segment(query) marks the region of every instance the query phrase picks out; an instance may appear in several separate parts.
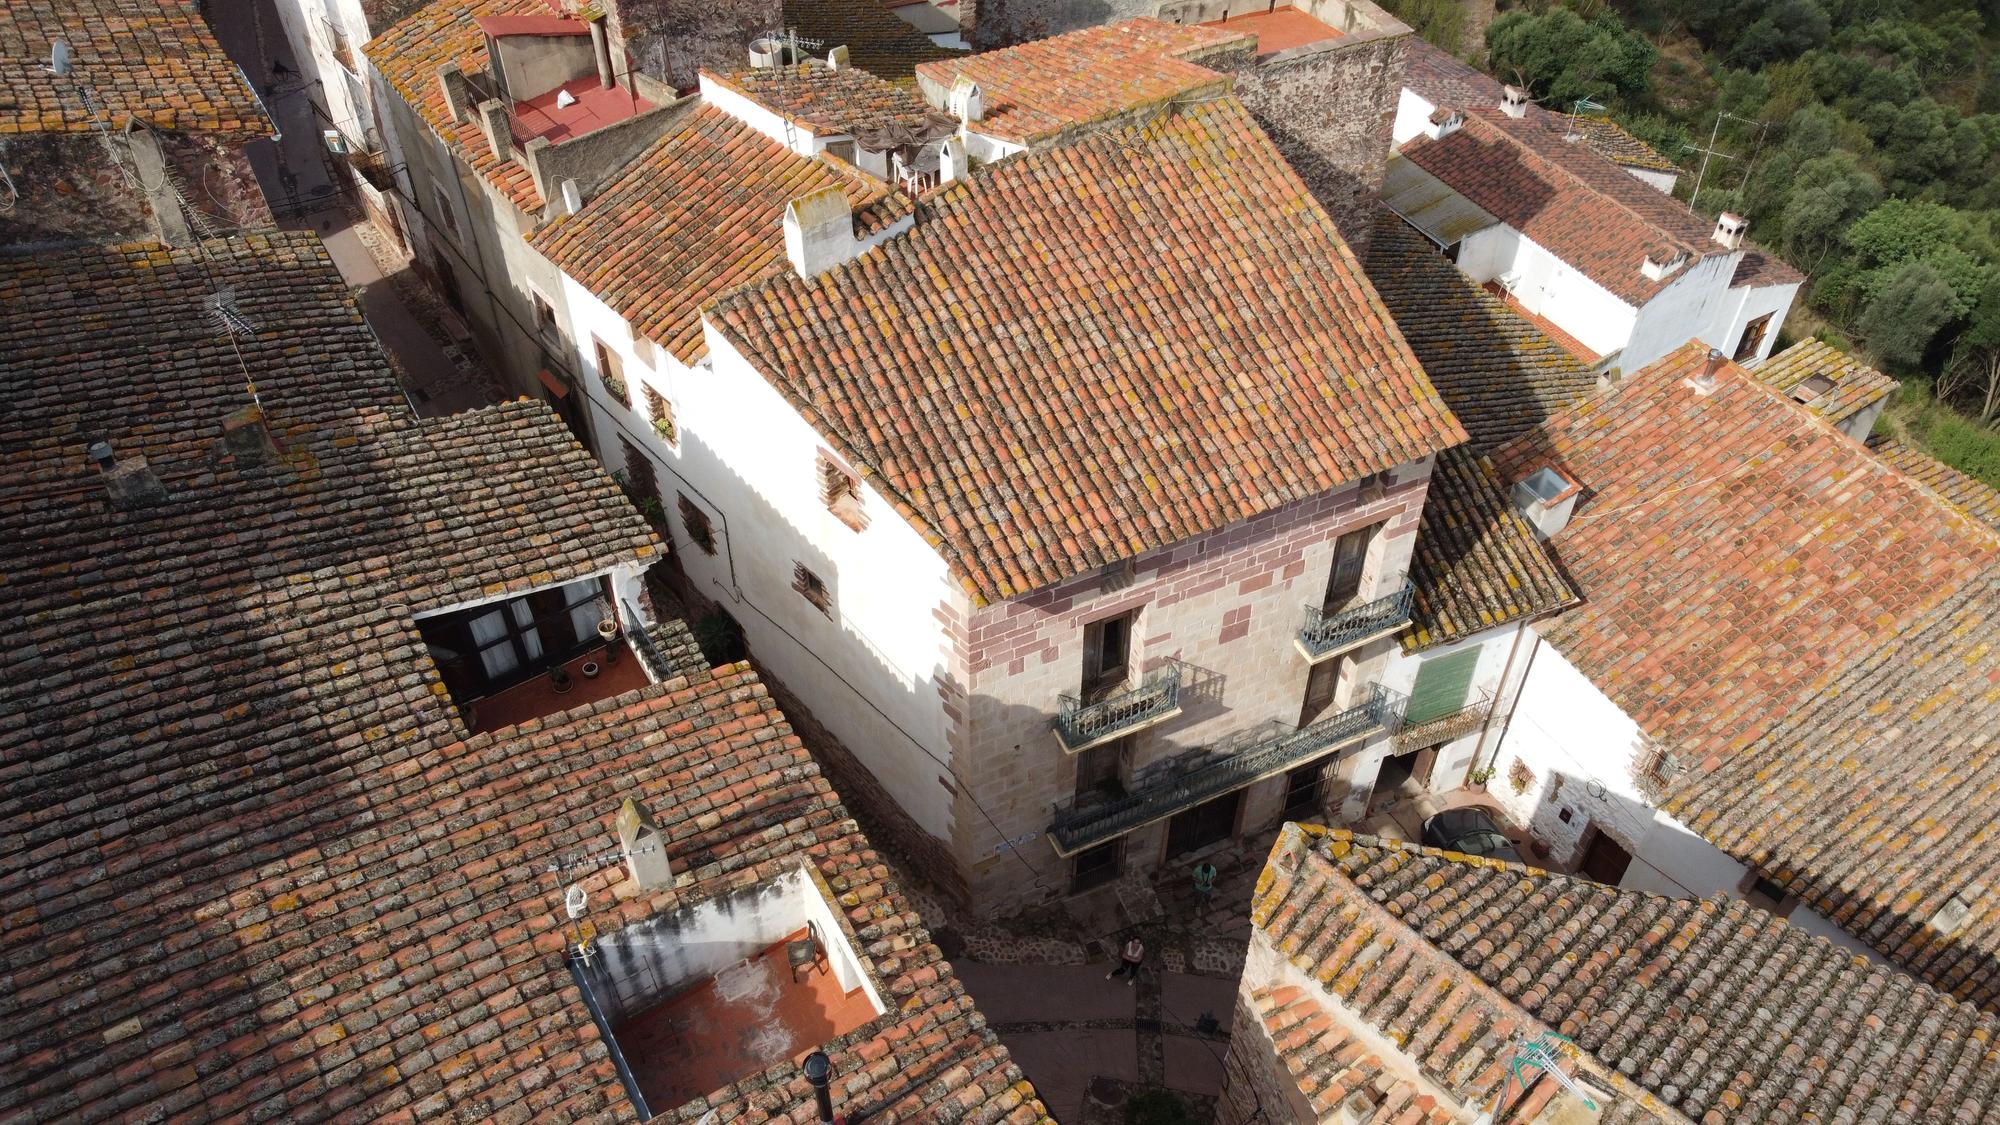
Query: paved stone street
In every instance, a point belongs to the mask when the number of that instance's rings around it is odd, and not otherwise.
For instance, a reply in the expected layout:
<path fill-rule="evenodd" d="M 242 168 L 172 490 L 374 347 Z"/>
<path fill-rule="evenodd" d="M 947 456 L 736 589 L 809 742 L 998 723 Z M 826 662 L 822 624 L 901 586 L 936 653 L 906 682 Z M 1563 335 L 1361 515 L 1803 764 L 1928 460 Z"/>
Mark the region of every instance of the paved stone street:
<path fill-rule="evenodd" d="M 1207 857 L 1221 872 L 1212 899 L 1204 904 L 1192 888 L 1192 860 L 1159 873 L 1155 880 L 1125 880 L 1013 918 L 977 924 L 957 920 L 932 895 L 913 895 L 944 943 L 960 978 L 1060 1122 L 1121 1121 L 1125 1095 L 1149 1087 L 1167 1087 L 1205 1114 L 1221 1088 L 1237 982 L 1250 932 L 1248 910 L 1251 892 L 1275 834 L 1269 833 Z M 1147 964 L 1137 985 L 1104 979 L 1125 939 L 1135 932 L 1147 945 Z M 1204 1017 L 1213 1017 L 1213 1028 L 1202 1030 Z"/>
<path fill-rule="evenodd" d="M 438 326 L 439 304 L 410 268 L 403 254 L 363 218 L 359 204 L 339 191 L 324 158 L 320 128 L 271 0 L 210 0 L 210 20 L 218 40 L 259 89 L 282 134 L 277 142 L 254 142 L 245 149 L 283 229 L 313 230 L 321 237 L 420 414 L 431 418 L 499 401 L 499 385 L 472 354 L 448 343 Z M 272 61 L 283 60 L 292 73 L 274 81 Z"/>

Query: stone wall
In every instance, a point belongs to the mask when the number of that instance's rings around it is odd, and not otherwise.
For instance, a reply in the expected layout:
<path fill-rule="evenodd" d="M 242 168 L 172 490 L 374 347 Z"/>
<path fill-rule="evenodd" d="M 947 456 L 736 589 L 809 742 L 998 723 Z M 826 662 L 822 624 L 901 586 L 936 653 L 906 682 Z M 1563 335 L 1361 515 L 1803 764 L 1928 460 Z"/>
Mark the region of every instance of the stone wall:
<path fill-rule="evenodd" d="M 1305 607 L 1324 598 L 1335 540 L 1344 532 L 1380 523 L 1361 586 L 1364 597 L 1385 596 L 1404 582 L 1430 473 L 1426 462 L 1403 466 L 1380 497 L 1364 501 L 1352 485 L 1136 559 L 1129 584 L 1108 586 L 1101 576 L 1087 576 L 973 612 L 967 636 L 966 747 L 957 754 L 956 774 L 978 802 L 977 817 L 961 816 L 958 849 L 969 865 L 977 908 L 987 914 L 1067 891 L 1070 865 L 1044 839 L 1054 806 L 1075 794 L 1078 758 L 1061 747 L 1052 726 L 1062 696 L 1080 689 L 1085 625 L 1136 609 L 1132 661 L 1147 673 L 1173 663 L 1181 669 L 1181 714 L 1133 736 L 1124 776 L 1131 781 L 1181 755 L 1231 748 L 1297 725 L 1310 666 L 1294 644 Z M 1281 776 L 1258 784 L 1246 798 L 1239 831 L 1253 831 L 1274 820 L 1285 782 Z M 1338 707 L 1356 703 L 1387 662 L 1391 641 L 1366 646 Z M 1164 829 L 1155 824 L 1128 837 L 1125 870 L 1149 870 L 1164 858 Z M 1006 854 L 1018 849 L 1026 864 Z"/>
<path fill-rule="evenodd" d="M 88 241 L 105 243 L 153 239 L 159 237 L 152 207 L 145 196 L 108 156 L 104 143 L 94 134 L 41 134 L 7 138 L 0 161 L 19 196 L 11 209 L 0 214 L 0 246 L 24 248 Z"/>
<path fill-rule="evenodd" d="M 1365 255 L 1385 169 L 1403 73 L 1407 28 L 1393 21 L 1383 29 L 1361 29 L 1330 42 L 1280 52 L 1235 71 L 1236 92 L 1330 215 L 1357 256 Z"/>
<path fill-rule="evenodd" d="M 1310 1122 L 1317 1118 L 1301 1094 L 1297 1083 L 1278 1056 L 1277 1049 L 1262 1022 L 1249 1005 L 1245 988 L 1239 988 L 1229 1050 L 1224 1063 L 1224 1086 L 1216 1107 L 1216 1125 L 1245 1125 L 1280 1122 Z"/>

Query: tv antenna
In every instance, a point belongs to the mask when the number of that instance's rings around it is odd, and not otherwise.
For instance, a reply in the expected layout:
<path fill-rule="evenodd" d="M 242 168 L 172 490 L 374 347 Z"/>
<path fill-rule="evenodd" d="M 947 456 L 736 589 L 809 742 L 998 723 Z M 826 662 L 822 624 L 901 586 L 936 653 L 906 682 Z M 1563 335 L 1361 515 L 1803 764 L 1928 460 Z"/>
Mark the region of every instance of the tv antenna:
<path fill-rule="evenodd" d="M 1553 1031 L 1546 1031 L 1532 1038 L 1524 1038 L 1516 1042 L 1514 1052 L 1508 1062 L 1508 1073 L 1490 1111 L 1481 1114 L 1474 1125 L 1492 1125 L 1505 1103 L 1507 1094 L 1512 1085 L 1518 1082 L 1524 1095 L 1531 1088 L 1532 1080 L 1526 1071 L 1534 1070 L 1552 1079 L 1581 1102 L 1584 1109 L 1594 1111 L 1600 1108 L 1591 1091 L 1559 1068 L 1563 1054 L 1577 1051 L 1571 1039 Z"/>
<path fill-rule="evenodd" d="M 788 149 L 796 151 L 796 131 L 788 89 L 792 68 L 798 60 L 801 45 L 809 50 L 818 50 L 826 45 L 826 40 L 799 36 L 794 26 L 763 33 L 762 38 L 782 43 L 784 48 L 779 64 L 779 82 L 785 132 L 785 144 Z"/>

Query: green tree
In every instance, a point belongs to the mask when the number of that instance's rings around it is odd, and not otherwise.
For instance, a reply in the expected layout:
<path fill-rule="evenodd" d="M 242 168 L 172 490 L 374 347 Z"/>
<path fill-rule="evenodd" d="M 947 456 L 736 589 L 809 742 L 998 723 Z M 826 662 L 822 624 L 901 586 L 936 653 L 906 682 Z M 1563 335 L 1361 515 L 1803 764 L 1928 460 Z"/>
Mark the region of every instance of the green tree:
<path fill-rule="evenodd" d="M 1856 324 L 1872 352 L 1886 365 L 1911 368 L 1920 364 L 1939 331 L 1951 317 L 1952 286 L 1925 261 L 1911 260 L 1899 266 L 1879 292 L 1869 301 Z"/>
<path fill-rule="evenodd" d="M 1842 239 L 1851 251 L 1860 291 L 1871 307 L 1892 282 L 1906 275 L 1902 267 L 1911 262 L 1923 262 L 1948 289 L 1943 308 L 1945 321 L 1966 316 L 1977 303 L 1993 276 L 1991 241 L 1984 230 L 1968 216 L 1948 206 L 1927 202 L 1890 199 L 1875 207 L 1851 225 Z"/>
<path fill-rule="evenodd" d="M 1778 0 L 1761 10 L 1736 36 L 1726 55 L 1730 63 L 1740 67 L 1761 68 L 1772 63 L 1796 58 L 1808 51 L 1826 45 L 1831 35 L 1831 22 L 1827 12 L 1813 0 Z"/>
<path fill-rule="evenodd" d="M 1383 7 L 1407 24 L 1425 40 L 1454 55 L 1460 52 L 1463 45 L 1465 21 L 1465 9 L 1460 0 L 1386 0 Z"/>
<path fill-rule="evenodd" d="M 1851 153 L 1836 150 L 1798 164 L 1791 177 L 1791 189 L 1777 214 L 1781 217 L 1781 245 L 1791 259 L 1809 268 L 1841 245 L 1843 231 L 1882 200 L 1881 184 L 1861 167 L 1859 160 Z"/>
<path fill-rule="evenodd" d="M 1504 78 L 1519 74 L 1539 100 L 1554 106 L 1565 106 L 1584 98 L 1642 103 L 1647 92 L 1648 74 L 1659 53 L 1645 37 L 1626 28 L 1616 15 L 1607 12 L 1589 21 L 1564 6 L 1538 13 L 1520 8 L 1502 15 L 1489 26 L 1487 36 L 1492 68 Z"/>

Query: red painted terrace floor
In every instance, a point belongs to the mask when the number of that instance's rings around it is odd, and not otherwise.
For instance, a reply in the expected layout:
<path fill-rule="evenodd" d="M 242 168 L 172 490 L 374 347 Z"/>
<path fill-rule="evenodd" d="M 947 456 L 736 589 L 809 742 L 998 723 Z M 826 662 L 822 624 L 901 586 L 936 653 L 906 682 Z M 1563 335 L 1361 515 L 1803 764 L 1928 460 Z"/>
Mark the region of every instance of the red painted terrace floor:
<path fill-rule="evenodd" d="M 568 693 L 556 694 L 546 673 L 473 703 L 465 721 L 472 733 L 491 731 L 575 708 L 644 686 L 650 681 L 637 657 L 622 639 L 608 648 L 596 648 L 565 663 L 573 685 Z M 582 671 L 584 664 L 596 661 L 601 670 L 597 677 L 586 677 Z M 615 657 L 607 659 L 608 653 L 615 651 Z"/>
<path fill-rule="evenodd" d="M 1266 55 L 1339 37 L 1343 33 L 1300 9 L 1287 7 L 1264 12 L 1232 17 L 1219 21 L 1212 21 L 1209 25 L 1256 35 L 1258 41 L 1257 54 Z"/>
<path fill-rule="evenodd" d="M 623 1022 L 612 1032 L 649 1106 L 656 1114 L 714 1091 L 786 1059 L 798 1061 L 815 1048 L 874 1019 L 878 1013 L 861 987 L 845 994 L 825 962 L 801 971 L 795 984 L 786 957 L 786 942 L 807 936 L 803 928 L 754 957 Z"/>
<path fill-rule="evenodd" d="M 556 143 L 592 132 L 651 108 L 651 103 L 620 87 L 605 88 L 594 75 L 576 79 L 562 87 L 531 98 L 517 100 L 514 109 L 516 138 L 522 142 L 540 138 Z M 578 100 L 569 106 L 559 108 L 556 103 L 564 87 Z"/>

